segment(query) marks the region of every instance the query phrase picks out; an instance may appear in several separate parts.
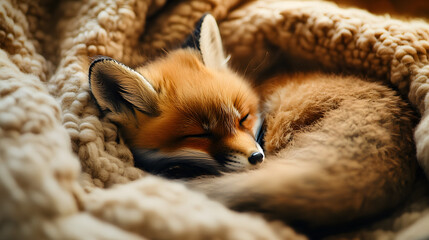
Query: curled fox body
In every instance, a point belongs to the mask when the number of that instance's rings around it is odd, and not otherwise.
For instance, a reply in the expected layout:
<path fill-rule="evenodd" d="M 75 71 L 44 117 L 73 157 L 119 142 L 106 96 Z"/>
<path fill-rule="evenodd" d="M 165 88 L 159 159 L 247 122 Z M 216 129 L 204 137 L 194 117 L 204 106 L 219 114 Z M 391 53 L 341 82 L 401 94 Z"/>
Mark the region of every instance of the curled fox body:
<path fill-rule="evenodd" d="M 393 91 L 379 84 L 366 82 L 355 77 L 343 77 L 317 73 L 281 76 L 268 80 L 255 88 L 227 67 L 216 23 L 208 14 L 201 21 L 196 32 L 188 41 L 192 47 L 176 50 L 161 58 L 134 70 L 110 58 L 99 58 L 92 63 L 89 72 L 91 90 L 100 108 L 106 111 L 106 117 L 117 123 L 125 140 L 132 150 L 135 158 L 136 166 L 153 173 L 172 178 L 188 178 L 187 185 L 236 210 L 257 211 L 270 218 L 304 222 L 312 226 L 340 223 L 379 213 L 396 205 L 403 199 L 414 180 L 415 170 L 412 111 Z M 259 127 L 261 113 L 265 119 L 265 153 L 254 138 Z"/>

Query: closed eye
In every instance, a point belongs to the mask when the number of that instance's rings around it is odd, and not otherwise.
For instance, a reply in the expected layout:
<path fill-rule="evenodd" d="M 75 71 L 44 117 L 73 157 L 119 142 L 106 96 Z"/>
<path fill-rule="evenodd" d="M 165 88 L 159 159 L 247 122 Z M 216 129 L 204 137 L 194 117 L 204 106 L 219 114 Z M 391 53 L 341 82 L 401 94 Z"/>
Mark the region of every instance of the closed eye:
<path fill-rule="evenodd" d="M 183 138 L 207 138 L 211 137 L 211 134 L 209 133 L 203 133 L 199 134 L 192 134 L 183 136 Z"/>
<path fill-rule="evenodd" d="M 248 119 L 249 114 L 246 114 L 241 120 L 240 118 L 239 124 L 242 125 L 245 120 L 246 122 L 247 117 Z"/>

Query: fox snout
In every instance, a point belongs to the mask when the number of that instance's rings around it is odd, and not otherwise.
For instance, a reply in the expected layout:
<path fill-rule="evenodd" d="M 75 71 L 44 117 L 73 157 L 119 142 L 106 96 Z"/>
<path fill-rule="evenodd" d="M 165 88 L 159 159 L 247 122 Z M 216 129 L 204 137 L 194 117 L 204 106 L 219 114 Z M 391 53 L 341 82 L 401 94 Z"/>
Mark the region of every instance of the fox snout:
<path fill-rule="evenodd" d="M 244 132 L 242 132 L 223 140 L 223 146 L 217 147 L 216 153 L 214 154 L 214 158 L 222 164 L 228 169 L 232 171 L 237 171 L 255 168 L 264 161 L 265 157 L 263 150 L 255 140 L 251 134 Z"/>

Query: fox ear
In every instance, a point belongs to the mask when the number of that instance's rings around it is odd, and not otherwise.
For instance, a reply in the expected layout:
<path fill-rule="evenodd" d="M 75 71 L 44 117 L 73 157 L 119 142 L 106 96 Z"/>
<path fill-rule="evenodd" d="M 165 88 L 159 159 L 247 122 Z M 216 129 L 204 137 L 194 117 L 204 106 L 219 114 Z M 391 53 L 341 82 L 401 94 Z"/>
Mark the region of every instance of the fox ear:
<path fill-rule="evenodd" d="M 214 17 L 209 14 L 204 14 L 201 18 L 197 23 L 195 29 L 192 34 L 188 37 L 182 47 L 190 47 L 199 50 L 202 56 L 204 64 L 208 67 L 218 69 L 226 67 L 227 59 L 225 57 L 220 34 L 218 26 Z"/>
<path fill-rule="evenodd" d="M 157 93 L 151 84 L 141 74 L 111 58 L 104 57 L 94 60 L 91 64 L 89 70 L 89 80 L 90 88 L 99 106 L 104 110 L 109 110 L 115 113 L 134 113 L 134 108 L 150 116 L 155 116 L 159 115 L 159 112 L 157 104 Z"/>

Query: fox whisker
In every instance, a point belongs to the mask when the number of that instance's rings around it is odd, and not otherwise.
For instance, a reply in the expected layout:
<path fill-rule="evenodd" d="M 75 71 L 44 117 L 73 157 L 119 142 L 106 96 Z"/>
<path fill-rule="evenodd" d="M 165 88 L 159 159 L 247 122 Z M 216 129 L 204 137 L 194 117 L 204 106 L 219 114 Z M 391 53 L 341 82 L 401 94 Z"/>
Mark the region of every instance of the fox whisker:
<path fill-rule="evenodd" d="M 231 162 L 240 164 L 240 162 L 235 160 L 229 159 L 227 159 L 227 162 Z"/>
<path fill-rule="evenodd" d="M 243 169 L 243 164 L 240 163 L 235 161 L 231 161 L 229 162 L 225 162 L 225 166 L 226 166 L 231 170 L 236 170 Z"/>

